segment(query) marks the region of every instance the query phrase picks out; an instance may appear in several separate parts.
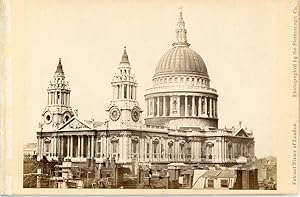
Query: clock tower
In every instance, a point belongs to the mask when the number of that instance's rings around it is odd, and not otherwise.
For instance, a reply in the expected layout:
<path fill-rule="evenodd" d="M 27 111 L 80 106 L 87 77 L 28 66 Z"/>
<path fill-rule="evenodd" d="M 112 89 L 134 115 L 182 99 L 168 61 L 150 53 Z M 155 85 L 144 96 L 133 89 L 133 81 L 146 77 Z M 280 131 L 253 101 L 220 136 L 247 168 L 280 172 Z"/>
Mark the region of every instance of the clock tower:
<path fill-rule="evenodd" d="M 60 58 L 52 81 L 50 81 L 48 86 L 47 93 L 47 105 L 44 110 L 42 114 L 42 122 L 39 124 L 43 132 L 52 131 L 56 130 L 60 125 L 68 121 L 74 114 L 70 105 L 70 93 L 71 91 L 68 82 L 65 81 L 65 77 L 63 69 L 61 62 Z"/>
<path fill-rule="evenodd" d="M 137 84 L 135 76 L 132 71 L 132 70 L 126 50 L 125 46 L 121 61 L 111 83 L 113 91 L 113 96 L 107 111 L 109 115 L 109 126 L 114 127 L 139 127 L 142 125 L 142 121 L 141 115 L 142 111 L 138 104 L 137 97 Z"/>

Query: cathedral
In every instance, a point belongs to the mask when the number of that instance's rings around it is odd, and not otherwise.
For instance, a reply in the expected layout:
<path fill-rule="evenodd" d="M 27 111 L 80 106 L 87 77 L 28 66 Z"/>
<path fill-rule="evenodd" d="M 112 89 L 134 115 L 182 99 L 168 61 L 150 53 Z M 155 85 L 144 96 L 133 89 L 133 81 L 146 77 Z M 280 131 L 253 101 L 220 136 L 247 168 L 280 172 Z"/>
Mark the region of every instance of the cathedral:
<path fill-rule="evenodd" d="M 152 80 L 154 85 L 145 91 L 145 109 L 141 108 L 137 99 L 137 93 L 138 85 L 125 47 L 121 60 L 111 81 L 112 100 L 107 105 L 107 121 L 83 120 L 79 118 L 78 111 L 71 109 L 71 90 L 69 84 L 66 80 L 61 60 L 59 60 L 53 79 L 49 84 L 47 90 L 47 104 L 42 114 L 42 118 L 37 133 L 38 151 L 38 160 L 46 157 L 48 161 L 63 161 L 67 159 L 72 161 L 72 165 L 83 166 L 92 161 L 97 167 L 107 159 L 114 159 L 116 163 L 126 165 L 151 163 L 151 165 L 166 165 L 170 163 L 200 164 L 211 165 L 217 164 L 221 166 L 235 165 L 241 159 L 248 161 L 255 157 L 254 148 L 255 143 L 253 133 L 245 128 L 241 124 L 230 128 L 218 128 L 218 91 L 210 86 L 210 78 L 204 61 L 198 53 L 191 49 L 187 39 L 187 32 L 181 11 L 176 29 L 176 39 L 171 48 L 159 60 Z"/>

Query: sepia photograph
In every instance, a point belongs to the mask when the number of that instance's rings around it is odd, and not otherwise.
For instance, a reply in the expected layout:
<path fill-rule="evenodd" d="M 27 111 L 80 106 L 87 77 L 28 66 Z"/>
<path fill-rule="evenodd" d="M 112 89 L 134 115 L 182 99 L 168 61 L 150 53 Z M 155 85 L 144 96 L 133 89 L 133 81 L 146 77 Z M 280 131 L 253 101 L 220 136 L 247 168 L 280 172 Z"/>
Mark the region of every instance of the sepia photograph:
<path fill-rule="evenodd" d="M 116 191 L 125 195 L 127 190 L 134 194 L 156 191 L 162 195 L 166 191 L 179 191 L 183 194 L 209 192 L 213 194 L 218 191 L 228 194 L 243 190 L 247 194 L 286 191 L 280 183 L 286 180 L 278 178 L 285 173 L 278 171 L 288 168 L 285 176 L 298 175 L 297 155 L 290 159 L 293 150 L 297 151 L 298 119 L 297 111 L 298 91 L 298 81 L 293 81 L 292 73 L 298 77 L 298 37 L 294 36 L 298 30 L 298 11 L 297 2 L 271 1 L 254 2 L 220 1 L 114 1 L 96 0 L 88 1 L 28 0 L 22 7 L 20 41 L 18 51 L 23 58 L 12 63 L 20 63 L 13 72 L 21 76 L 16 83 L 14 96 L 23 110 L 16 114 L 23 121 L 18 126 L 18 141 L 13 140 L 19 147 L 20 160 L 13 165 L 20 165 L 21 191 L 38 194 L 52 194 L 51 191 L 79 191 L 83 194 L 94 191 Z M 289 178 L 288 184 L 298 185 L 298 178 Z M 294 38 L 295 54 L 291 53 Z M 286 138 L 293 135 L 295 142 Z M 293 146 L 287 155 L 288 146 Z"/>

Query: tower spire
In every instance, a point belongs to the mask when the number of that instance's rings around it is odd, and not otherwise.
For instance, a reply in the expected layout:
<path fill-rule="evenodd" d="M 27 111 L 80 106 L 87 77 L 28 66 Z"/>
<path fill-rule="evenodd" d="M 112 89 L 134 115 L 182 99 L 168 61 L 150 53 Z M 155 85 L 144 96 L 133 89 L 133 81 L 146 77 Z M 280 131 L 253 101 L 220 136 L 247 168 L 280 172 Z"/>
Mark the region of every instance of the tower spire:
<path fill-rule="evenodd" d="M 126 46 L 124 46 L 124 50 L 120 64 L 121 63 L 129 63 L 128 55 L 127 54 L 126 50 Z"/>
<path fill-rule="evenodd" d="M 182 7 L 180 7 L 179 10 L 179 18 L 177 23 L 176 32 L 176 42 L 172 44 L 175 45 L 185 45 L 189 46 L 191 44 L 187 43 L 187 30 L 185 28 L 185 22 L 184 22 L 182 14 L 183 14 L 182 9 Z"/>
<path fill-rule="evenodd" d="M 56 72 L 54 73 L 63 73 L 63 70 L 61 62 L 61 58 L 59 58 L 59 62 L 57 66 Z"/>

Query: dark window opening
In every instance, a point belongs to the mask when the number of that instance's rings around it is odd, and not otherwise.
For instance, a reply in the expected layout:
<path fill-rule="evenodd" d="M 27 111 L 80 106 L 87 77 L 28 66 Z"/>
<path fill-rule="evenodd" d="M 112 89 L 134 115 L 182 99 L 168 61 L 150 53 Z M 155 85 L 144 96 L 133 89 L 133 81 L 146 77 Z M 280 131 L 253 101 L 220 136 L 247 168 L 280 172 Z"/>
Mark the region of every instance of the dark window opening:
<path fill-rule="evenodd" d="M 127 85 L 124 85 L 124 98 L 127 98 Z"/>

